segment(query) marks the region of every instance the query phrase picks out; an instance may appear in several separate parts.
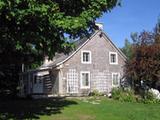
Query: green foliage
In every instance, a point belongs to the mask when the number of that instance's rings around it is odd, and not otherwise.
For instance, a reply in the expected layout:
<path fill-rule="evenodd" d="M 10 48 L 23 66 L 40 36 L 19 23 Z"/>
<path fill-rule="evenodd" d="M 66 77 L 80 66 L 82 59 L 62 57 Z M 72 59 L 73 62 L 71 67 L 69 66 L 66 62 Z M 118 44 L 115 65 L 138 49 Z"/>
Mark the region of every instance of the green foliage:
<path fill-rule="evenodd" d="M 30 65 L 30 69 L 35 69 L 39 67 L 41 67 L 39 66 L 43 63 L 38 61 L 36 62 L 35 62 Z"/>
<path fill-rule="evenodd" d="M 132 44 L 127 40 L 129 39 L 125 39 L 125 44 L 123 48 L 121 48 L 122 51 L 126 56 L 129 60 L 133 57 L 132 48 Z"/>
<path fill-rule="evenodd" d="M 62 52 L 67 53 L 73 49 L 73 44 L 67 41 L 65 34 L 68 34 L 70 38 L 77 38 L 82 35 L 87 34 L 92 32 L 96 29 L 95 22 L 97 18 L 101 17 L 104 12 L 110 12 L 113 8 L 119 4 L 119 0 L 0 0 L 0 59 L 0 66 L 5 64 L 9 65 L 16 65 L 20 66 L 22 64 L 32 65 L 32 69 L 33 68 L 37 67 L 37 63 L 43 61 L 44 57 L 49 55 L 49 59 L 52 59 L 56 52 Z M 4 69 L 0 69 L 0 92 L 1 90 L 1 82 L 6 80 L 1 74 L 7 75 Z M 16 71 L 17 75 L 18 75 L 20 71 Z M 9 74 L 13 74 L 11 70 Z M 8 86 L 6 83 L 6 88 Z"/>
<path fill-rule="evenodd" d="M 15 97 L 16 93 L 17 93 L 17 89 L 19 77 L 19 74 L 16 74 L 18 73 L 16 72 L 21 70 L 21 66 L 15 65 L 10 65 L 4 64 L 6 65 L 0 65 L 0 99 L 5 96 L 14 97 Z"/>
<path fill-rule="evenodd" d="M 100 99 L 99 104 L 93 104 L 89 102 L 84 102 L 84 100 L 83 99 L 69 98 L 65 100 L 52 98 L 50 99 L 29 100 L 14 100 L 0 101 L 0 108 L 4 108 L 0 110 L 0 119 L 3 120 L 7 119 L 16 120 L 32 119 L 49 120 L 160 120 L 160 105 L 158 104 L 146 104 L 138 103 L 121 102 L 104 98 Z M 56 114 L 59 113 L 61 114 Z"/>
<path fill-rule="evenodd" d="M 156 99 L 157 98 L 153 95 L 154 94 L 149 91 L 146 91 L 143 96 L 143 99 L 141 99 L 138 101 L 146 104 L 155 103 L 160 103 L 160 100 Z"/>
<path fill-rule="evenodd" d="M 4 50 L 9 49 L 9 52 L 16 50 L 21 53 L 25 54 L 26 53 L 31 53 L 35 51 L 34 53 L 39 54 L 43 57 L 46 55 L 52 58 L 56 52 L 67 52 L 66 47 L 63 46 L 63 44 L 68 44 L 67 47 L 70 47 L 68 42 L 65 41 L 64 33 L 70 34 L 70 37 L 78 37 L 83 34 L 85 34 L 91 30 L 91 31 L 96 27 L 94 23 L 96 19 L 102 16 L 103 12 L 108 12 L 116 6 L 119 2 L 118 0 L 77 0 L 79 1 L 71 0 L 50 0 L 46 1 L 40 0 L 41 1 L 31 0 L 15 0 L 17 1 L 9 0 L 0 0 L 0 24 L 1 22 L 0 29 L 0 44 L 3 45 Z M 3 50 L 0 51 L 3 52 Z"/>
<path fill-rule="evenodd" d="M 93 90 L 90 94 L 90 96 L 96 96 L 94 97 L 99 96 L 100 96 L 104 95 L 97 90 Z"/>
<path fill-rule="evenodd" d="M 155 99 L 155 97 L 152 93 L 148 91 L 148 92 L 145 93 L 144 96 L 145 99 L 151 100 Z"/>
<path fill-rule="evenodd" d="M 124 90 L 121 88 L 113 88 L 111 94 L 112 92 L 112 98 L 116 100 L 118 100 L 124 102 L 136 102 L 136 98 L 134 94 L 134 91 L 133 90 L 129 90 L 128 88 L 128 90 Z"/>
<path fill-rule="evenodd" d="M 156 99 L 155 97 L 151 92 L 147 91 L 142 95 L 144 96 L 136 95 L 133 90 L 125 90 L 121 88 L 113 88 L 112 91 L 112 97 L 115 101 L 116 100 L 123 102 L 135 102 L 148 104 L 153 103 L 160 103 L 160 100 Z"/>

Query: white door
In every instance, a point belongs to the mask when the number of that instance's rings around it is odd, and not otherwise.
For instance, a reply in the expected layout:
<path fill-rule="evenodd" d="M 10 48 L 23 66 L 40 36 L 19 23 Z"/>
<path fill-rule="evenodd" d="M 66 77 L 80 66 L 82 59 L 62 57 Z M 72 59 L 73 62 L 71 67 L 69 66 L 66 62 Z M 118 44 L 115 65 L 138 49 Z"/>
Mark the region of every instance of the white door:
<path fill-rule="evenodd" d="M 41 76 L 35 75 L 34 74 L 33 85 L 33 93 L 43 93 L 43 80 Z"/>

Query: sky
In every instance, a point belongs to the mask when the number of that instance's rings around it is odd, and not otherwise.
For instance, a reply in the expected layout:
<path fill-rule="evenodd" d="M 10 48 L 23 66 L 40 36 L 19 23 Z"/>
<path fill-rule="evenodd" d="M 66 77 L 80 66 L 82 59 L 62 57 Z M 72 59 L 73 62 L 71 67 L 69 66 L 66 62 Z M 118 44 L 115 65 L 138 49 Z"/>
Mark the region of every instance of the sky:
<path fill-rule="evenodd" d="M 122 2 L 121 6 L 118 6 L 113 9 L 110 13 L 104 13 L 102 17 L 99 19 L 97 19 L 97 22 L 99 22 L 103 23 L 103 29 L 105 32 L 109 37 L 116 45 L 116 46 L 121 48 L 122 47 L 124 46 L 124 42 L 126 38 L 130 40 L 131 42 L 130 34 L 136 32 L 140 33 L 144 30 L 148 31 L 152 31 L 154 28 L 158 20 L 158 16 L 160 19 L 160 0 L 122 0 Z"/>

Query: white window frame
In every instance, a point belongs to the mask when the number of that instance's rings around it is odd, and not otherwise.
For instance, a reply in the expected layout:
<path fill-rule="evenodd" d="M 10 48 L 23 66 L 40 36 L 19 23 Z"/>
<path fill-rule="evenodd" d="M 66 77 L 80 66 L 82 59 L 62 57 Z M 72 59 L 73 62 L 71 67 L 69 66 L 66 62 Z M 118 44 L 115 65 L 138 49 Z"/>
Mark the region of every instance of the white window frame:
<path fill-rule="evenodd" d="M 81 63 L 86 64 L 91 64 L 92 58 L 91 51 L 87 50 L 83 50 L 82 52 L 81 50 Z M 89 61 L 83 61 L 83 53 L 86 53 L 84 52 L 89 53 Z"/>
<path fill-rule="evenodd" d="M 109 52 L 109 63 L 113 65 L 117 65 L 118 63 L 118 56 L 117 52 Z M 114 62 L 111 62 L 111 54 L 115 54 L 116 58 L 116 62 L 112 63 Z"/>
<path fill-rule="evenodd" d="M 118 87 L 120 84 L 120 73 L 116 72 L 113 72 L 112 75 L 112 86 L 114 87 Z M 113 76 L 116 74 L 118 74 L 118 85 L 114 85 L 113 82 Z"/>
<path fill-rule="evenodd" d="M 33 74 L 33 84 L 38 84 L 43 84 L 43 80 L 41 79 L 37 79 L 39 76 L 39 78 L 43 76 L 44 75 Z M 35 82 L 35 76 L 36 78 L 36 83 Z"/>
<path fill-rule="evenodd" d="M 81 71 L 80 74 L 80 81 L 81 89 L 86 89 L 90 88 L 90 71 Z M 84 73 L 87 73 L 88 75 L 88 82 L 89 82 L 88 86 L 83 86 L 82 74 Z"/>

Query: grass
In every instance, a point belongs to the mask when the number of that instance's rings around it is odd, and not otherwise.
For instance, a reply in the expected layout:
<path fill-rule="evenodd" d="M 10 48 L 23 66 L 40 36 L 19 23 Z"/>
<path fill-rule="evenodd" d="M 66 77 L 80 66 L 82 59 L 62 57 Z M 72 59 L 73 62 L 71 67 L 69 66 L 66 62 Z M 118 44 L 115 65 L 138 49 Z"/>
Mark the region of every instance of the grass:
<path fill-rule="evenodd" d="M 53 99 L 33 100 L 27 100 L 11 101 L 9 102 L 5 101 L 0 103 L 0 119 L 31 119 L 52 120 L 160 120 L 160 105 L 158 104 L 152 104 L 132 103 L 126 103 L 105 99 L 107 98 L 100 98 L 99 102 L 94 100 L 95 99 L 79 99 L 73 98 L 71 99 Z"/>

